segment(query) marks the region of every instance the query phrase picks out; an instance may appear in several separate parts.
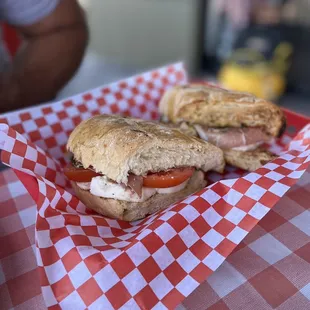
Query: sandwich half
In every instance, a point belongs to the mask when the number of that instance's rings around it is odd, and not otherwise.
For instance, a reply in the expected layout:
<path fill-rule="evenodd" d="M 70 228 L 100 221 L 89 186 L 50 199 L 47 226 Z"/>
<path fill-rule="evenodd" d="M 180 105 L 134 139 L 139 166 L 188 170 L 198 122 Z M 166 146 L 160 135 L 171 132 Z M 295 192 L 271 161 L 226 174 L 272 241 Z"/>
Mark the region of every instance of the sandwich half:
<path fill-rule="evenodd" d="M 279 107 L 272 103 L 256 97 L 250 94 L 225 90 L 217 87 L 192 84 L 194 85 L 177 86 L 167 91 L 162 98 L 159 105 L 159 109 L 162 116 L 162 122 L 174 124 L 168 126 L 178 127 L 183 132 L 192 136 L 198 136 L 202 139 L 209 142 L 222 149 L 224 152 L 225 161 L 229 164 L 247 170 L 253 171 L 275 158 L 275 155 L 262 148 L 262 144 L 270 142 L 274 138 L 280 137 L 284 132 L 286 125 L 286 121 L 283 112 Z"/>
<path fill-rule="evenodd" d="M 103 215 L 113 218 L 129 221 L 137 220 L 166 207 L 205 187 L 206 183 L 204 173 L 210 170 L 222 172 L 225 164 L 222 150 L 198 138 L 189 136 L 176 129 L 170 128 L 146 121 L 109 115 L 100 115 L 84 121 L 74 129 L 69 138 L 67 148 L 72 154 L 72 164 L 65 168 L 65 174 L 70 180 L 77 196 L 85 205 Z"/>

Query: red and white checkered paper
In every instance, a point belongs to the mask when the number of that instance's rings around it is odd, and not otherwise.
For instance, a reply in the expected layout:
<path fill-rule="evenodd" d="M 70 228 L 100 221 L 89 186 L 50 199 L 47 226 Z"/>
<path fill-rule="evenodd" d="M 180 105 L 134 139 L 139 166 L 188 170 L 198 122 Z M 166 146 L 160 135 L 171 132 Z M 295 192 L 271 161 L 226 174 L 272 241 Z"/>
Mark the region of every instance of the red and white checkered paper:
<path fill-rule="evenodd" d="M 241 171 L 230 169 L 220 177 L 227 179 L 218 182 L 159 213 L 133 223 L 128 223 L 104 218 L 90 211 L 70 193 L 69 182 L 62 176 L 61 167 L 64 162 L 64 146 L 71 131 L 81 120 L 99 113 L 119 113 L 148 119 L 157 117 L 157 104 L 164 90 L 175 84 L 186 82 L 186 75 L 181 64 L 176 64 L 116 83 L 67 100 L 43 107 L 33 108 L 24 113 L 8 114 L 3 121 L 11 125 L 14 129 L 4 124 L 0 124 L 0 145 L 2 149 L 2 159 L 12 167 L 36 177 L 39 192 L 37 201 L 38 209 L 36 228 L 37 259 L 39 267 L 43 295 L 48 308 L 105 309 L 172 309 L 186 297 L 215 270 L 216 270 L 236 246 L 302 175 L 310 163 L 310 125 L 306 126 L 287 146 L 287 150 L 277 159 L 254 172 L 235 179 L 227 178 L 241 175 Z M 270 147 L 280 152 L 285 142 L 291 140 L 286 134 L 282 140 L 275 143 Z M 212 174 L 211 179 L 216 180 L 220 175 Z"/>

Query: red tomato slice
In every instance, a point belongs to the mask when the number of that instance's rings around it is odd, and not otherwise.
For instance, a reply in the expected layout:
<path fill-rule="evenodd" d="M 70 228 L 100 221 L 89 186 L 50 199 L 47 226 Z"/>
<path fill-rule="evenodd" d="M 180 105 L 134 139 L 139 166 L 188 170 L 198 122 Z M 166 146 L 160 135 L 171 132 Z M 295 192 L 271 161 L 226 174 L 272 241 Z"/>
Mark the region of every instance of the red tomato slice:
<path fill-rule="evenodd" d="M 143 180 L 143 186 L 145 187 L 156 188 L 164 188 L 173 187 L 178 185 L 182 183 L 188 179 L 193 175 L 195 168 L 190 167 L 188 168 L 179 168 L 171 169 L 165 172 L 153 173 L 146 175 Z"/>
<path fill-rule="evenodd" d="M 143 178 L 143 186 L 151 188 L 166 188 L 176 186 L 182 183 L 188 179 L 193 175 L 195 168 L 179 168 L 171 169 L 165 172 L 153 173 L 149 174 Z M 77 168 L 70 164 L 64 169 L 64 173 L 71 181 L 80 182 L 91 182 L 91 178 L 102 175 L 89 169 Z"/>
<path fill-rule="evenodd" d="M 89 169 L 80 168 L 76 168 L 70 164 L 65 168 L 64 169 L 64 173 L 71 181 L 80 182 L 90 182 L 92 178 L 101 175 Z"/>

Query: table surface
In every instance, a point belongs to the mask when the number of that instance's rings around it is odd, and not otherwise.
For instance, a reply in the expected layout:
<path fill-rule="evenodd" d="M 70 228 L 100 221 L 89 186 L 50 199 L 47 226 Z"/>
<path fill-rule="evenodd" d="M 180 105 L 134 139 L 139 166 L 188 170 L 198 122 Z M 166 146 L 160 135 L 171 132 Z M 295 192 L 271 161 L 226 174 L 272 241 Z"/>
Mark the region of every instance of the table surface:
<path fill-rule="evenodd" d="M 310 309 L 310 187 L 310 169 L 296 185 L 288 193 L 262 220 L 233 252 L 217 271 L 213 274 L 186 299 L 177 309 L 182 310 L 219 309 L 277 309 L 281 310 L 304 309 Z M 0 309 L 46 309 L 40 288 L 35 256 L 35 241 L 34 237 L 35 227 L 36 206 L 24 187 L 10 168 L 0 172 L 0 305 Z"/>

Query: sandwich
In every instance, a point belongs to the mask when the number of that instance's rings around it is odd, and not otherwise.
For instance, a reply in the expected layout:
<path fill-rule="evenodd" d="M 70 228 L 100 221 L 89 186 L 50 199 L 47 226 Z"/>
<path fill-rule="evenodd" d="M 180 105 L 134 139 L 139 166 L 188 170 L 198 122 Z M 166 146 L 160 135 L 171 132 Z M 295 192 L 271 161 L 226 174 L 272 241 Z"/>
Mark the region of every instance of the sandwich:
<path fill-rule="evenodd" d="M 162 116 L 162 122 L 166 123 L 168 127 L 179 127 L 179 130 L 192 136 L 196 136 L 215 145 L 223 150 L 226 163 L 245 170 L 253 171 L 277 157 L 265 149 L 263 145 L 282 135 L 286 126 L 286 121 L 283 112 L 279 107 L 272 103 L 256 97 L 250 94 L 225 90 L 214 86 L 198 85 L 186 85 L 184 86 L 177 86 L 168 90 L 162 98 L 159 104 L 159 109 Z"/>
<path fill-rule="evenodd" d="M 71 181 L 74 190 L 77 196 L 86 206 L 107 217 L 128 221 L 138 220 L 175 203 L 206 186 L 205 173 L 210 170 L 222 172 L 225 164 L 222 150 L 209 143 L 197 138 L 189 136 L 176 129 L 170 128 L 141 120 L 108 115 L 100 115 L 82 122 L 72 131 L 67 144 L 67 149 L 72 155 L 71 164 L 64 169 L 64 173 Z"/>

